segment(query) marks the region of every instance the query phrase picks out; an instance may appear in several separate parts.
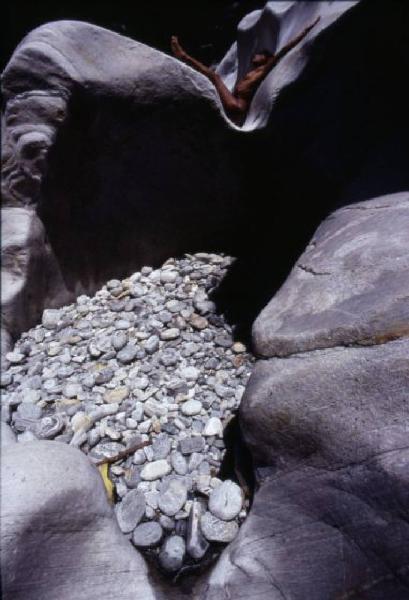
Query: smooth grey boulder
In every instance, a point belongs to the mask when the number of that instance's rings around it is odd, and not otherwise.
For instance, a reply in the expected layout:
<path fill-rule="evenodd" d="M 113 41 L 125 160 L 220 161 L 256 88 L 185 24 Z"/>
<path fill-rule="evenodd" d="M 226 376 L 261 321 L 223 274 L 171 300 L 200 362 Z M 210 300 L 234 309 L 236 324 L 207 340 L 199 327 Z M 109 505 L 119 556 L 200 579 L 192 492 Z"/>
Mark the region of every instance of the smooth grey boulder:
<path fill-rule="evenodd" d="M 97 470 L 80 451 L 62 443 L 42 441 L 22 444 L 17 443 L 2 449 L 1 474 L 1 552 L 2 596 L 3 600 L 30 600 L 34 598 L 45 600 L 84 600 L 116 598 L 120 600 L 134 600 L 135 596 L 154 600 L 156 596 L 147 578 L 145 563 L 139 554 L 125 538 L 119 528 L 108 500 L 102 480 Z"/>
<path fill-rule="evenodd" d="M 286 356 L 299 352 L 340 345 L 368 345 L 380 343 L 409 335 L 409 192 L 402 192 L 366 201 L 342 208 L 330 216 L 318 229 L 304 253 L 300 257 L 283 286 L 259 315 L 253 327 L 253 337 L 257 353 L 263 356 Z"/>
<path fill-rule="evenodd" d="M 409 588 L 409 448 L 408 444 L 409 342 L 408 287 L 409 211 L 408 194 L 396 194 L 343 208 L 324 221 L 282 288 L 259 317 L 253 332 L 257 353 L 276 355 L 257 362 L 240 406 L 240 427 L 252 454 L 258 486 L 251 510 L 236 539 L 225 551 L 200 593 L 207 600 L 256 597 L 326 600 L 330 598 L 406 599 Z"/>
<path fill-rule="evenodd" d="M 209 578 L 198 594 L 199 599 L 214 600 L 265 598 L 271 600 L 322 600 L 349 598 L 356 600 L 405 600 L 408 596 L 409 529 L 408 520 L 408 475 L 409 453 L 407 447 L 399 451 L 388 452 L 364 462 L 346 466 L 338 470 L 303 466 L 281 473 L 276 469 L 257 491 L 251 511 L 235 540 L 224 551 Z"/>

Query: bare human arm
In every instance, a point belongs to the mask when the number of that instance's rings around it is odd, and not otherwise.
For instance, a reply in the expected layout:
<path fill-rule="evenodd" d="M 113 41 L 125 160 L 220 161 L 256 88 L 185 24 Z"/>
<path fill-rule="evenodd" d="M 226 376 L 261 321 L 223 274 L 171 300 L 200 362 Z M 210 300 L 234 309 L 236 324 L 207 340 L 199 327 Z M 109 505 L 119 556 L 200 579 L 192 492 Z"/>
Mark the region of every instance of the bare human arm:
<path fill-rule="evenodd" d="M 189 55 L 181 46 L 176 36 L 172 36 L 171 41 L 171 48 L 175 57 L 184 62 L 208 78 L 213 83 L 217 90 L 226 113 L 235 121 L 240 120 L 242 115 L 246 112 L 248 107 L 245 101 L 237 98 L 230 92 L 223 82 L 220 76 L 214 71 Z"/>
<path fill-rule="evenodd" d="M 276 53 L 269 58 L 266 63 L 262 68 L 264 70 L 263 77 L 265 77 L 274 66 L 291 50 L 302 41 L 302 40 L 318 22 L 321 17 L 319 16 L 301 32 L 293 38 Z"/>

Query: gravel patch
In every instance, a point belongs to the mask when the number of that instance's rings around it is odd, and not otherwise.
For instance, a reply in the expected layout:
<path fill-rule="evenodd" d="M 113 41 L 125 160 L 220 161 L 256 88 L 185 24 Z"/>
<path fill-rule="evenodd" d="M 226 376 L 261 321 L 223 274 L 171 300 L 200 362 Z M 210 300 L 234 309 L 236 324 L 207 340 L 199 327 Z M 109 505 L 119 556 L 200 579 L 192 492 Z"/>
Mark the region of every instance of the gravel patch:
<path fill-rule="evenodd" d="M 111 280 L 91 298 L 84 295 L 68 307 L 44 310 L 41 324 L 24 334 L 7 357 L 10 366 L 1 375 L 2 399 L 2 418 L 11 425 L 20 443 L 36 439 L 54 439 L 80 448 L 94 463 L 110 460 L 109 474 L 115 490 L 115 510 L 120 528 L 140 550 L 154 555 L 163 570 L 174 573 L 186 565 L 199 562 L 210 549 L 217 549 L 234 538 L 248 511 L 248 499 L 237 484 L 228 480 L 222 482 L 218 476 L 225 453 L 223 431 L 237 410 L 252 367 L 253 359 L 242 343 L 232 339 L 232 331 L 221 315 L 217 315 L 209 294 L 218 285 L 232 261 L 229 257 L 202 253 L 169 260 L 158 270 L 147 266 L 123 281 Z"/>

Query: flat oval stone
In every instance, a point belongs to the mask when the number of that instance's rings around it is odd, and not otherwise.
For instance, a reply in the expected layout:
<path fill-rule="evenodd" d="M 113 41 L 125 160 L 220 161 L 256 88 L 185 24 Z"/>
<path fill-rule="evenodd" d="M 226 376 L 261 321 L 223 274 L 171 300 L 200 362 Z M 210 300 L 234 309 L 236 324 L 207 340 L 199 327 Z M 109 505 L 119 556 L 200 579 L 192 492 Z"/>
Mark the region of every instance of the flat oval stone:
<path fill-rule="evenodd" d="M 114 371 L 111 367 L 106 367 L 97 372 L 95 376 L 95 383 L 98 385 L 103 385 L 108 382 L 112 379 L 114 375 Z"/>
<path fill-rule="evenodd" d="M 134 345 L 128 344 L 121 350 L 117 353 L 117 359 L 124 364 L 128 364 L 134 360 L 138 352 L 138 348 Z"/>
<path fill-rule="evenodd" d="M 187 462 L 185 458 L 181 453 L 177 452 L 173 452 L 171 455 L 171 464 L 175 472 L 180 475 L 185 475 L 187 472 L 188 467 L 187 466 Z"/>
<path fill-rule="evenodd" d="M 159 561 L 161 565 L 165 570 L 170 572 L 177 571 L 182 566 L 184 557 L 185 555 L 186 547 L 184 539 L 180 536 L 175 535 L 167 538 L 163 545 L 159 555 Z"/>
<path fill-rule="evenodd" d="M 145 340 L 144 344 L 144 348 L 147 354 L 151 355 L 159 349 L 159 338 L 157 335 L 153 335 L 149 337 L 149 338 Z"/>
<path fill-rule="evenodd" d="M 134 530 L 141 520 L 145 513 L 146 504 L 145 499 L 143 494 L 134 488 L 132 491 L 128 492 L 117 506 L 116 513 L 118 523 L 121 529 L 125 533 L 129 533 Z"/>
<path fill-rule="evenodd" d="M 164 459 L 159 460 L 155 461 L 149 463 L 144 466 L 141 472 L 141 478 L 146 481 L 153 481 L 162 477 L 170 473 L 171 469 L 170 464 Z"/>
<path fill-rule="evenodd" d="M 128 336 L 123 332 L 125 331 L 117 331 L 112 337 L 111 342 L 113 347 L 116 351 L 120 351 L 121 349 L 125 347 L 128 342 Z"/>
<path fill-rule="evenodd" d="M 243 494 L 241 488 L 233 482 L 228 480 L 224 482 L 211 492 L 209 499 L 209 509 L 212 514 L 222 520 L 229 521 L 238 515 L 242 507 L 243 501 Z"/>
<path fill-rule="evenodd" d="M 142 548 L 146 548 L 153 547 L 159 544 L 162 538 L 163 531 L 159 523 L 155 522 L 148 522 L 137 526 L 134 531 L 132 536 L 132 540 L 135 546 Z"/>
<path fill-rule="evenodd" d="M 104 398 L 105 403 L 121 403 L 124 399 L 128 397 L 129 393 L 129 390 L 127 386 L 122 386 L 106 392 L 105 391 Z"/>
<path fill-rule="evenodd" d="M 161 332 L 160 337 L 164 341 L 177 339 L 180 335 L 180 330 L 176 328 L 169 328 Z"/>
<path fill-rule="evenodd" d="M 158 500 L 158 506 L 163 513 L 168 516 L 174 516 L 184 505 L 187 499 L 187 491 L 186 484 L 181 479 L 171 479 L 163 485 L 163 489 Z"/>
<path fill-rule="evenodd" d="M 222 437 L 223 433 L 223 426 L 221 420 L 217 417 L 211 417 L 206 423 L 203 432 L 203 436 L 218 436 Z"/>
<path fill-rule="evenodd" d="M 200 527 L 202 532 L 206 539 L 210 541 L 227 543 L 232 541 L 236 536 L 238 532 L 238 524 L 234 521 L 229 521 L 227 522 L 219 519 L 207 511 L 200 519 Z"/>
<path fill-rule="evenodd" d="M 162 270 L 160 274 L 160 279 L 161 283 L 174 283 L 176 280 L 178 276 L 178 272 L 177 271 L 169 270 Z"/>
<path fill-rule="evenodd" d="M 196 400 L 189 400 L 183 404 L 181 408 L 181 412 L 186 416 L 192 416 L 196 415 L 200 413 L 202 409 L 202 404 L 200 401 Z"/>

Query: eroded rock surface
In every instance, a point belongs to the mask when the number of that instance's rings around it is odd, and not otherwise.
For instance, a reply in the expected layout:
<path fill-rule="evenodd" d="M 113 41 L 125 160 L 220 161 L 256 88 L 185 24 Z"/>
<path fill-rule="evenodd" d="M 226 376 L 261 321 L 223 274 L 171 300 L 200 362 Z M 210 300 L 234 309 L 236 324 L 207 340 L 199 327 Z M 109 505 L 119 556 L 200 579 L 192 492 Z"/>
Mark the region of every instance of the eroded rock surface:
<path fill-rule="evenodd" d="M 255 347 L 259 353 L 277 356 L 258 361 L 245 392 L 240 411 L 242 430 L 253 454 L 259 487 L 249 516 L 236 539 L 223 554 L 203 593 L 204 599 L 261 597 L 324 600 L 331 598 L 393 598 L 403 600 L 408 596 L 409 536 L 408 436 L 409 348 L 408 287 L 409 211 L 408 194 L 398 194 L 347 207 L 330 216 L 321 226 L 281 290 L 261 314 L 254 328 Z"/>
<path fill-rule="evenodd" d="M 117 524 L 98 471 L 79 450 L 57 442 L 38 441 L 26 444 L 14 444 L 2 449 L 1 474 L 2 487 L 1 520 L 2 550 L 1 559 L 2 581 L 2 597 L 6 600 L 25 600 L 38 597 L 45 600 L 82 599 L 87 600 L 111 597 L 126 600 L 141 597 L 152 600 L 156 597 L 148 580 L 144 561 L 124 537 Z"/>

